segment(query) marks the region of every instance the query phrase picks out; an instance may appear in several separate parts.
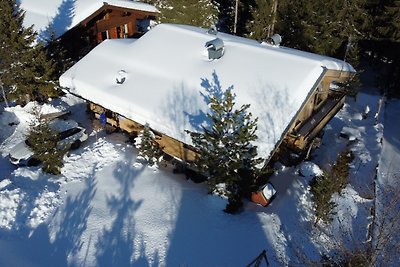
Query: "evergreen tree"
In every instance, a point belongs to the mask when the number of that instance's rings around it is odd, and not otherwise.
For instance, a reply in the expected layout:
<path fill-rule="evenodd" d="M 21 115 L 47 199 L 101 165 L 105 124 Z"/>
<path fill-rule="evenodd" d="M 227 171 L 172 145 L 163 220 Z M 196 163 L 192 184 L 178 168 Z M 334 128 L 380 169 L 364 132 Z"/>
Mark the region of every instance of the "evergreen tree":
<path fill-rule="evenodd" d="M 60 76 L 75 63 L 73 61 L 68 55 L 67 50 L 66 50 L 61 42 L 61 39 L 57 39 L 55 36 L 55 31 L 50 28 L 48 29 L 49 33 L 48 32 L 49 39 L 44 41 L 47 43 L 46 48 L 47 56 L 48 58 L 53 60 L 54 64 L 54 76 L 57 80 L 59 76 Z"/>
<path fill-rule="evenodd" d="M 48 59 L 45 49 L 42 44 L 33 45 L 36 38 L 36 34 L 31 27 L 23 28 L 24 13 L 17 5 L 15 0 L 4 0 L 0 2 L 0 9 L 2 13 L 0 20 L 2 26 L 0 29 L 0 78 L 10 96 L 15 99 L 24 102 L 26 94 L 29 98 L 40 100 L 44 98 L 59 94 L 54 89 L 54 65 L 52 61 Z"/>
<path fill-rule="evenodd" d="M 383 78 L 381 84 L 385 91 L 389 97 L 400 97 L 400 0 L 387 0 L 382 2 L 381 0 L 383 13 L 377 18 L 378 24 L 378 37 L 381 41 L 378 49 L 381 61 L 379 65 L 382 65 L 381 71 L 383 71 L 381 77 Z"/>
<path fill-rule="evenodd" d="M 236 0 L 212 0 L 217 5 L 219 10 L 218 17 L 218 21 L 217 26 L 220 31 L 229 33 L 233 33 L 234 27 L 236 8 Z M 247 25 L 251 19 L 252 15 L 252 10 L 255 6 L 255 0 L 238 0 L 237 20 L 236 29 L 236 35 L 240 36 L 244 36 L 248 34 Z"/>
<path fill-rule="evenodd" d="M 287 46 L 324 55 L 333 56 L 343 59 L 346 45 L 350 36 L 352 37 L 353 43 L 357 43 L 358 39 L 362 37 L 362 33 L 367 25 L 367 17 L 364 10 L 365 0 L 329 1 L 331 2 L 299 0 L 300 1 L 280 1 L 278 8 L 278 32 L 284 36 L 284 44 Z"/>
<path fill-rule="evenodd" d="M 136 141 L 135 145 L 139 148 L 138 158 L 143 159 L 148 165 L 152 166 L 156 164 L 160 161 L 163 154 L 162 150 L 160 146 L 155 140 L 155 136 L 153 132 L 151 130 L 148 124 L 146 124 L 135 141 Z"/>
<path fill-rule="evenodd" d="M 63 157 L 67 151 L 67 149 L 60 148 L 56 145 L 60 139 L 59 133 L 51 129 L 47 121 L 42 121 L 41 123 L 31 128 L 29 133 L 27 137 L 27 143 L 34 153 L 34 158 L 39 160 L 43 162 L 43 170 L 44 172 L 57 175 L 60 174 L 60 171 L 63 166 Z"/>
<path fill-rule="evenodd" d="M 160 21 L 170 23 L 185 24 L 208 28 L 212 26 L 217 22 L 218 10 L 217 6 L 210 0 L 163 0 L 159 1 L 152 1 L 155 6 L 161 11 L 161 16 Z"/>
<path fill-rule="evenodd" d="M 207 116 L 211 123 L 211 125 L 202 128 L 204 132 L 188 132 L 191 136 L 193 144 L 198 151 L 198 156 L 195 163 L 196 168 L 209 176 L 208 183 L 210 192 L 215 192 L 228 198 L 228 203 L 225 211 L 232 213 L 238 210 L 242 204 L 241 198 L 250 191 L 250 187 L 254 182 L 259 170 L 256 166 L 263 161 L 261 158 L 257 158 L 257 148 L 251 144 L 256 140 L 257 118 L 252 120 L 252 114 L 248 112 L 249 105 L 242 105 L 239 109 L 235 109 L 235 97 L 232 86 L 224 91 L 221 88 L 216 73 L 214 73 L 212 83 L 205 79 L 202 83 L 207 92 L 205 99 L 209 103 L 210 111 Z M 225 184 L 224 188 L 219 187 L 221 184 Z"/>
<path fill-rule="evenodd" d="M 273 17 L 272 10 L 273 0 L 256 0 L 256 4 L 251 11 L 252 19 L 247 24 L 247 28 L 249 32 L 249 37 L 258 40 L 265 40 L 268 36 L 268 29 L 273 21 Z"/>
<path fill-rule="evenodd" d="M 368 35 L 368 40 L 364 42 L 362 47 L 363 51 L 368 51 L 364 55 L 369 61 L 371 65 L 375 66 L 377 71 L 379 74 L 379 82 L 378 84 L 383 92 L 389 97 L 400 97 L 400 24 L 399 20 L 400 12 L 400 1 L 396 0 L 381 0 L 371 2 L 365 7 L 371 19 L 370 25 L 370 30 L 366 31 Z"/>
<path fill-rule="evenodd" d="M 29 95 L 31 99 L 41 102 L 46 102 L 48 97 L 57 97 L 61 92 L 57 90 L 57 86 L 55 74 L 55 63 L 48 58 L 46 48 L 41 44 L 37 44 L 21 55 L 21 58 L 24 63 L 24 69 L 21 70 L 20 77 L 16 84 L 17 89 L 16 94 L 19 96 L 25 94 Z"/>
<path fill-rule="evenodd" d="M 378 31 L 379 37 L 386 38 L 396 42 L 400 41 L 400 0 L 390 0 L 388 1 L 379 1 L 382 2 L 380 9 L 381 13 L 376 18 L 378 26 Z"/>

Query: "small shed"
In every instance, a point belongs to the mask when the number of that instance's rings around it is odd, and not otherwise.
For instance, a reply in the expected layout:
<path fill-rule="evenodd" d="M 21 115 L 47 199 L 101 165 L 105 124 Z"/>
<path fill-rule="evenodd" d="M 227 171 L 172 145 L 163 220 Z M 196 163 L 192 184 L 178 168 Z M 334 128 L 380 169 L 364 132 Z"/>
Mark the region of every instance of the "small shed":
<path fill-rule="evenodd" d="M 340 60 L 284 47 L 262 43 L 252 40 L 222 33 L 210 34 L 208 30 L 186 25 L 160 24 L 137 40 L 108 40 L 101 43 L 60 77 L 60 84 L 72 93 L 87 100 L 91 110 L 97 114 L 106 113 L 108 122 L 129 132 L 137 133 L 146 122 L 157 135 L 157 139 L 167 154 L 185 161 L 192 161 L 196 153 L 191 146 L 191 138 L 184 130 L 200 131 L 209 107 L 202 97 L 206 90 L 223 90 L 233 85 L 237 105 L 250 104 L 250 112 L 258 119 L 257 142 L 259 155 L 266 159 L 281 158 L 288 153 L 305 151 L 318 133 L 343 105 L 345 93 L 340 84 L 344 83 L 354 75 L 355 71 L 351 65 Z M 224 49 L 217 58 L 210 58 L 209 49 Z M 124 82 L 116 83 L 116 77 L 120 77 L 121 70 L 124 75 Z"/>

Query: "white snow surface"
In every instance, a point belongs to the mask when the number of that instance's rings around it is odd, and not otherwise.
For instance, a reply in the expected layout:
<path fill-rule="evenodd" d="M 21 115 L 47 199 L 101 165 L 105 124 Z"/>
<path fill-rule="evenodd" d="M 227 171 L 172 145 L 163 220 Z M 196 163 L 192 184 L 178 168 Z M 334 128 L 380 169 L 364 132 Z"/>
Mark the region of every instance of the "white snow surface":
<path fill-rule="evenodd" d="M 56 32 L 56 36 L 60 36 L 66 31 L 77 25 L 104 5 L 104 3 L 108 3 L 108 5 L 127 8 L 136 10 L 160 13 L 154 6 L 134 0 L 53 0 L 20 0 L 20 6 L 25 12 L 24 26 L 27 27 L 34 25 L 33 29 L 39 33 L 46 31 L 47 26 L 52 25 L 50 28 Z"/>
<path fill-rule="evenodd" d="M 277 192 L 277 197 L 266 209 L 246 201 L 243 212 L 238 215 L 229 215 L 221 211 L 227 203 L 225 199 L 208 194 L 205 184 L 194 184 L 181 175 L 173 174 L 171 165 L 150 168 L 137 162 L 137 149 L 126 143 L 127 137 L 121 134 L 107 135 L 85 116 L 85 104 L 77 98 L 69 95 L 44 107 L 42 111 L 71 110 L 71 117 L 86 127 L 90 136 L 80 149 L 73 151 L 66 157 L 61 176 L 45 175 L 38 167 L 15 167 L 7 159 L 8 152 L 13 143 L 22 141 L 29 126 L 31 110 L 35 105 L 8 108 L 0 113 L 0 250 L 0 266 L 171 266 L 246 266 L 265 248 L 271 266 L 293 265 L 300 266 L 305 265 L 304 258 L 317 261 L 322 253 L 329 253 L 337 240 L 343 240 L 347 246 L 362 244 L 367 239 L 368 227 L 371 222 L 370 212 L 373 202 L 368 194 L 368 186 L 374 179 L 372 173 L 378 163 L 382 137 L 386 153 L 378 173 L 398 172 L 399 146 L 395 124 L 391 124 L 392 130 L 387 135 L 383 135 L 383 116 L 379 117 L 379 123 L 374 126 L 375 119 L 371 116 L 364 120 L 359 116 L 367 103 L 373 112 L 379 97 L 360 93 L 356 101 L 349 99 L 344 108 L 329 124 L 326 130 L 321 147 L 313 156 L 317 165 L 325 167 L 334 161 L 336 155 L 347 146 L 352 150 L 356 158 L 351 169 L 350 183 L 342 193 L 331 198 L 338 204 L 336 211 L 339 217 L 330 224 L 320 224 L 315 228 L 311 193 L 308 184 L 311 178 L 298 176 L 296 167 L 277 166 L 276 174 L 270 180 Z M 338 137 L 343 126 L 359 129 L 363 127 L 369 130 L 361 131 L 357 143 Z M 391 107 L 396 107 L 394 100 Z"/>
<path fill-rule="evenodd" d="M 299 174 L 305 177 L 313 178 L 317 176 L 321 176 L 323 175 L 323 171 L 319 168 L 319 166 L 312 162 L 308 161 L 305 161 L 301 163 L 299 167 Z"/>
<path fill-rule="evenodd" d="M 184 130 L 197 131 L 206 123 L 207 104 L 204 97 L 206 90 L 225 90 L 232 85 L 237 98 L 237 105 L 250 104 L 250 112 L 259 119 L 257 134 L 259 138 L 256 143 L 260 156 L 267 158 L 325 69 L 354 71 L 351 65 L 339 60 L 287 48 L 262 45 L 253 40 L 221 33 L 214 35 L 207 34 L 207 30 L 191 26 L 167 24 L 160 24 L 137 40 L 105 40 L 60 77 L 60 84 L 71 92 L 142 124 L 148 123 L 150 127 L 186 143 L 191 144 L 190 136 Z M 224 41 L 224 54 L 221 59 L 209 61 L 205 44 L 217 37 Z M 115 77 L 122 71 L 126 72 L 126 79 L 123 84 L 118 84 Z"/>

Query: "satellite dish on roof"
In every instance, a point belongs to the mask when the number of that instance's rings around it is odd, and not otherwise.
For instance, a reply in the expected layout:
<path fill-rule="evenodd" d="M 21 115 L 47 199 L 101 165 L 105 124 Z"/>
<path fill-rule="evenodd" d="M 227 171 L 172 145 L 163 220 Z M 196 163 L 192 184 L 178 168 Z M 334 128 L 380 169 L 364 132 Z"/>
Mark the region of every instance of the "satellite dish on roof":
<path fill-rule="evenodd" d="M 282 41 L 282 39 L 281 35 L 277 34 L 275 34 L 271 36 L 266 39 L 266 43 L 271 45 L 278 46 L 279 46 Z"/>
<path fill-rule="evenodd" d="M 121 70 L 117 72 L 116 79 L 116 83 L 119 84 L 123 84 L 125 81 L 127 77 L 127 73 L 123 70 Z"/>

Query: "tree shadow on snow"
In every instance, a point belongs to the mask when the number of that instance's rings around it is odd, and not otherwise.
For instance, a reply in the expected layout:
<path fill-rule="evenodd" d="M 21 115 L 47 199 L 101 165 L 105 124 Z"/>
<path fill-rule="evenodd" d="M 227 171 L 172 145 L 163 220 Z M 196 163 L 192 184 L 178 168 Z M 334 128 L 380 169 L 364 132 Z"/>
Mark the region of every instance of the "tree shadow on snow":
<path fill-rule="evenodd" d="M 48 176 L 45 176 L 36 180 L 32 180 L 30 176 L 17 175 L 12 178 L 12 183 L 8 186 L 12 189 L 17 188 L 21 190 L 21 195 L 22 197 L 19 201 L 20 205 L 16 212 L 14 221 L 13 228 L 23 234 L 26 234 L 30 231 L 28 223 L 33 211 L 35 210 L 37 204 L 35 202 L 43 193 L 48 192 L 57 192 L 61 186 L 59 184 L 53 181 L 49 180 Z M 37 169 L 41 167 L 30 167 Z"/>
<path fill-rule="evenodd" d="M 240 214 L 236 215 L 226 214 L 223 210 L 226 204 L 226 200 L 216 196 L 208 195 L 206 186 L 203 184 L 195 184 L 182 181 L 186 183 L 179 202 L 175 203 L 177 212 L 174 229 L 170 234 L 169 245 L 165 265 L 168 266 L 245 266 L 251 262 L 263 249 L 272 250 L 272 245 L 266 237 L 263 227 L 256 213 L 247 210 Z"/>
<path fill-rule="evenodd" d="M 310 178 L 302 177 L 294 174 L 292 167 L 280 173 L 279 175 L 271 177 L 270 181 L 274 186 L 277 192 L 276 198 L 267 209 L 272 214 L 279 218 L 278 231 L 280 238 L 274 245 L 276 246 L 274 258 L 280 265 L 297 266 L 303 266 L 312 265 L 319 261 L 319 250 L 312 239 L 314 216 L 310 215 L 312 207 L 307 206 L 306 193 Z"/>
<path fill-rule="evenodd" d="M 75 7 L 76 0 L 63 0 L 58 9 L 56 15 L 45 29 L 39 33 L 39 39 L 46 42 L 50 40 L 53 32 L 57 38 L 58 37 L 68 30 L 72 23 L 73 17 L 74 17 Z"/>
<path fill-rule="evenodd" d="M 99 234 L 97 243 L 95 243 L 97 266 L 105 266 L 109 267 L 114 266 L 131 266 L 135 265 L 140 266 L 149 266 L 144 256 L 139 258 L 137 262 L 133 263 L 133 253 L 137 254 L 134 246 L 135 234 L 133 230 L 135 229 L 134 219 L 133 217 L 135 212 L 140 208 L 142 201 L 134 201 L 131 196 L 135 179 L 144 169 L 144 165 L 140 168 L 133 168 L 128 164 L 120 162 L 116 167 L 114 173 L 114 178 L 120 187 L 119 194 L 111 196 L 107 198 L 107 206 L 109 209 L 111 215 L 116 217 L 109 228 L 104 227 L 101 233 Z M 144 251 L 140 251 L 140 255 L 144 255 Z M 127 160 L 126 162 L 131 162 L 131 160 Z"/>
<path fill-rule="evenodd" d="M 22 243 L 17 246 L 21 254 L 20 258 L 28 262 L 32 266 L 54 266 L 65 267 L 72 264 L 68 260 L 69 256 L 73 256 L 82 248 L 83 242 L 81 238 L 83 233 L 87 227 L 87 221 L 92 209 L 91 203 L 96 191 L 96 182 L 93 174 L 85 180 L 85 189 L 76 196 L 68 196 L 62 209 L 58 208 L 54 213 L 59 217 L 60 224 L 52 235 L 46 223 L 40 224 L 30 235 L 22 237 L 18 242 Z M 28 205 L 17 214 L 17 220 L 22 220 L 21 217 L 27 218 L 32 207 L 29 209 L 34 201 L 32 194 L 28 199 L 20 200 Z M 24 185 L 32 187 L 33 183 L 31 185 L 27 185 L 25 180 Z M 18 253 L 14 256 L 19 258 Z M 38 187 L 39 185 L 33 185 Z"/>
<path fill-rule="evenodd" d="M 203 131 L 202 126 L 210 125 L 210 120 L 207 116 L 206 112 L 208 111 L 207 107 L 210 103 L 210 95 L 214 95 L 221 99 L 225 91 L 222 87 L 217 74 L 216 71 L 213 71 L 211 80 L 206 78 L 201 78 L 201 83 L 202 91 L 200 91 L 198 96 L 197 89 L 193 90 L 183 83 L 178 86 L 176 86 L 164 104 L 164 108 L 162 110 L 162 114 L 167 114 L 169 119 L 182 134 L 190 127 L 196 131 Z M 231 85 L 227 90 L 234 89 Z"/>
<path fill-rule="evenodd" d="M 391 146 L 397 156 L 397 158 L 400 153 L 400 143 L 399 126 L 396 122 L 400 116 L 400 100 L 390 100 L 392 101 L 387 101 L 385 109 L 384 120 L 384 126 L 385 128 L 383 132 L 383 136 L 386 142 L 388 142 Z M 392 164 L 396 162 L 396 160 L 392 160 L 391 165 L 392 166 L 387 166 L 391 169 L 396 169 Z M 399 166 L 397 166 L 397 170 L 399 170 Z M 399 161 L 398 157 L 397 162 Z"/>
<path fill-rule="evenodd" d="M 170 125 L 171 129 L 176 129 L 176 133 L 178 138 L 184 140 L 188 138 L 188 135 L 184 132 L 189 128 L 194 128 L 201 131 L 201 125 L 206 120 L 206 116 L 201 109 L 198 109 L 201 105 L 200 101 L 195 90 L 190 90 L 187 85 L 182 82 L 181 84 L 177 84 L 171 90 L 167 97 L 161 104 L 159 114 L 156 115 L 161 118 L 165 118 L 163 125 Z"/>
<path fill-rule="evenodd" d="M 208 106 L 211 102 L 210 96 L 215 96 L 220 100 L 223 96 L 225 91 L 222 87 L 217 74 L 215 69 L 212 74 L 212 81 L 207 78 L 201 78 L 201 82 L 200 84 L 204 91 L 199 91 L 204 103 Z M 188 117 L 191 127 L 197 131 L 203 132 L 202 126 L 211 125 L 210 117 L 208 118 L 206 113 L 202 110 L 198 110 L 198 114 L 191 114 L 185 111 L 185 115 Z M 231 86 L 225 90 L 232 90 L 234 86 Z"/>
<path fill-rule="evenodd" d="M 81 238 L 88 225 L 88 219 L 92 211 L 92 205 L 91 203 L 97 191 L 96 187 L 97 183 L 94 177 L 95 170 L 93 170 L 93 174 L 85 179 L 85 189 L 76 196 L 68 196 L 62 211 L 59 215 L 61 222 L 55 234 L 55 238 L 52 244 L 56 253 L 61 257 L 67 259 L 68 256 L 76 254 L 83 247 L 83 242 Z"/>

